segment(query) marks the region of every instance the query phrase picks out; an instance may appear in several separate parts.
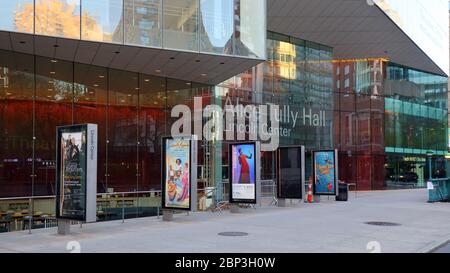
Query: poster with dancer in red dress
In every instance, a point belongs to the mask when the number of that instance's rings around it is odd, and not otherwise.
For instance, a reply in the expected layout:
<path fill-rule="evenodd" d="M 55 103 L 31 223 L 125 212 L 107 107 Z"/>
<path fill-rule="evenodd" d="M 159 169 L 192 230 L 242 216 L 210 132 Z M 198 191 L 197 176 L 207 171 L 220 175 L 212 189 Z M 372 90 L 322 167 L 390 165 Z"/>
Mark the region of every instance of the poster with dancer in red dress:
<path fill-rule="evenodd" d="M 255 183 L 256 179 L 255 156 L 256 158 L 255 152 L 256 148 L 255 143 L 245 143 L 241 144 L 232 144 L 230 149 L 231 181 L 230 180 L 231 192 L 230 201 L 237 203 L 256 203 L 256 188 Z"/>

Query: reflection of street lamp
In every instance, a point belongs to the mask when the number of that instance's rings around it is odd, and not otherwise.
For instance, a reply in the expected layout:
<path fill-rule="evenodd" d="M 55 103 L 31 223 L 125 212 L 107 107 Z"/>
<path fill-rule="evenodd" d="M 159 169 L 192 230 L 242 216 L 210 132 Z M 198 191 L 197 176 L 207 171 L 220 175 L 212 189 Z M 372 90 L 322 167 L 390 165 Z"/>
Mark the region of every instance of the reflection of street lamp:
<path fill-rule="evenodd" d="M 429 179 L 431 182 L 432 178 L 432 157 L 434 153 L 432 152 L 434 151 L 427 151 L 426 153 L 429 160 L 428 166 L 429 168 Z"/>

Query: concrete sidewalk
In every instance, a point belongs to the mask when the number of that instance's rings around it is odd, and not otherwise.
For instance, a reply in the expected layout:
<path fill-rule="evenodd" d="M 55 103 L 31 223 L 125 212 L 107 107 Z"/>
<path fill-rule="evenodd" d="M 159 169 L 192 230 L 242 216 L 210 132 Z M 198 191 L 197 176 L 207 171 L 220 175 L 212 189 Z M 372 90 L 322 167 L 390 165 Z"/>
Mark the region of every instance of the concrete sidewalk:
<path fill-rule="evenodd" d="M 127 220 L 124 224 L 120 221 L 85 224 L 81 230 L 78 226 L 72 226 L 73 235 L 67 236 L 56 235 L 56 229 L 34 230 L 30 236 L 27 231 L 0 234 L 0 252 L 68 252 L 66 244 L 70 241 L 80 242 L 81 252 L 222 252 L 230 253 L 245 252 L 371 252 L 368 248 L 369 242 L 376 247 L 379 243 L 382 252 L 428 252 L 450 239 L 450 203 L 428 204 L 426 190 L 401 190 L 396 191 L 367 192 L 359 193 L 357 199 L 351 193 L 349 202 L 340 202 L 328 201 L 326 197 L 322 197 L 322 202 L 314 204 L 296 204 L 286 208 L 266 207 L 244 210 L 239 214 L 232 214 L 227 211 L 214 213 L 208 212 L 175 215 L 175 222 L 163 222 L 155 217 Z M 217 234 L 226 231 L 248 232 L 249 236 L 239 237 L 224 237 Z M 372 226 L 364 223 L 370 221 L 384 221 L 397 223 L 401 226 Z"/>

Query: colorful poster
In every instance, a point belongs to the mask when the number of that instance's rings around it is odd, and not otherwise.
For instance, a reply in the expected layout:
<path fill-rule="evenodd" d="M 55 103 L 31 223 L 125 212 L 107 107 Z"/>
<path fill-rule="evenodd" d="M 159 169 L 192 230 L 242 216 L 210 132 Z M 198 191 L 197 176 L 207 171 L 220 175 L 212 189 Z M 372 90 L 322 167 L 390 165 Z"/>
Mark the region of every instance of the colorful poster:
<path fill-rule="evenodd" d="M 164 168 L 164 174 L 163 178 L 164 184 L 164 194 L 163 207 L 165 208 L 190 210 L 190 201 L 191 175 L 190 177 L 191 164 L 190 160 L 191 156 L 190 143 L 192 142 L 188 139 L 173 139 L 165 138 L 164 157 L 165 157 Z"/>
<path fill-rule="evenodd" d="M 332 150 L 328 151 L 317 151 L 313 153 L 314 174 L 314 194 L 319 195 L 336 195 L 337 175 L 336 152 Z"/>
<path fill-rule="evenodd" d="M 230 183 L 231 189 L 230 202 L 239 203 L 256 203 L 256 169 L 255 165 L 256 163 L 255 156 L 256 147 L 255 143 L 247 143 L 243 144 L 232 144 L 230 151 L 230 160 L 231 168 Z"/>
<path fill-rule="evenodd" d="M 78 220 L 84 220 L 86 207 L 86 132 L 82 130 L 73 131 L 75 130 L 66 129 L 68 130 L 62 130 L 59 134 L 59 169 L 58 198 L 59 202 L 57 207 L 58 211 L 57 216 L 60 218 L 64 218 Z"/>

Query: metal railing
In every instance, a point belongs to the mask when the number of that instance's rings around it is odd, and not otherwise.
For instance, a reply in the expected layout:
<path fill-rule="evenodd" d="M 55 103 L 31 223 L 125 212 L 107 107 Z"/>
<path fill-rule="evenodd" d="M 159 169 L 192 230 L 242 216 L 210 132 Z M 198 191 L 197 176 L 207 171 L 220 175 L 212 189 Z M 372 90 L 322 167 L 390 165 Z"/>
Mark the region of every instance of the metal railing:
<path fill-rule="evenodd" d="M 57 223 L 55 208 L 56 195 L 46 195 L 44 196 L 31 196 L 0 198 L 0 232 L 4 231 L 8 232 L 28 229 L 31 234 L 31 229 L 56 227 Z M 97 193 L 97 203 L 96 212 L 98 221 L 103 221 L 120 220 L 124 223 L 125 219 L 134 218 L 155 216 L 159 218 L 161 214 L 161 190 L 152 190 L 148 191 L 115 192 L 105 193 Z M 225 179 L 220 188 L 212 187 L 202 188 L 197 190 L 199 196 L 197 206 L 200 211 L 212 211 L 221 210 L 220 207 L 226 206 L 228 202 L 228 196 L 229 182 Z M 276 183 L 272 180 L 263 180 L 261 183 L 261 197 L 276 197 Z"/>
<path fill-rule="evenodd" d="M 28 229 L 31 234 L 31 229 L 40 228 L 47 228 L 56 226 L 57 224 L 55 209 L 56 195 L 47 195 L 45 196 L 28 196 L 0 198 L 0 232 L 8 232 Z M 124 222 L 126 218 L 136 218 L 144 216 L 159 216 L 160 212 L 160 204 L 161 190 L 154 190 L 152 191 L 116 192 L 108 193 L 97 193 L 97 209 L 96 207 L 98 221 L 117 220 L 121 219 Z"/>

